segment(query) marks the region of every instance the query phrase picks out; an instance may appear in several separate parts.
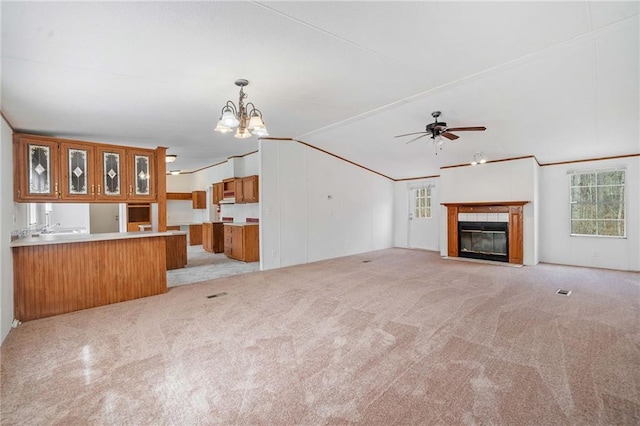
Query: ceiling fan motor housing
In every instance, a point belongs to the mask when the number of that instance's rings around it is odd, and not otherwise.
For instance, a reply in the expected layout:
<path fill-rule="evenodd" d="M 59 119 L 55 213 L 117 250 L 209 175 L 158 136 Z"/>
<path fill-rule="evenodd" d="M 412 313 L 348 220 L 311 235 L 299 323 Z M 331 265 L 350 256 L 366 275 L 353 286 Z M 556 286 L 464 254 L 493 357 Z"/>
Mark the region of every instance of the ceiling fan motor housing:
<path fill-rule="evenodd" d="M 435 128 L 446 128 L 447 123 L 445 122 L 433 122 L 435 123 L 431 123 L 426 126 L 426 131 L 428 132 L 432 132 L 435 130 L 441 130 Z"/>

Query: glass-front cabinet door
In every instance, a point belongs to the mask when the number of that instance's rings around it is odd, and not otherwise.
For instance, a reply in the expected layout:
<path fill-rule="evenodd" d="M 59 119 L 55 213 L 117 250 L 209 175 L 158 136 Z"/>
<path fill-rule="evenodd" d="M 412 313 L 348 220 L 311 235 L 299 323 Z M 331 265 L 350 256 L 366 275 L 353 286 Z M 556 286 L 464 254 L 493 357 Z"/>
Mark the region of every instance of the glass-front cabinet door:
<path fill-rule="evenodd" d="M 96 186 L 96 199 L 115 201 L 121 201 L 126 200 L 127 195 L 126 188 L 127 181 L 126 180 L 127 169 L 126 164 L 126 153 L 125 149 L 109 147 L 98 147 L 98 160 L 99 180 Z"/>
<path fill-rule="evenodd" d="M 15 159 L 23 164 L 16 168 L 19 174 L 16 197 L 21 200 L 38 199 L 42 200 L 49 199 L 57 199 L 60 195 L 60 190 L 58 176 L 59 159 L 58 142 L 50 139 L 43 139 L 20 137 L 16 145 L 18 152 Z"/>
<path fill-rule="evenodd" d="M 131 180 L 129 184 L 129 192 L 128 199 L 155 201 L 155 177 L 153 173 L 155 169 L 155 152 L 151 150 L 141 150 L 135 149 L 128 151 L 131 170 Z"/>
<path fill-rule="evenodd" d="M 62 158 L 62 174 L 63 176 L 62 195 L 64 199 L 92 200 L 96 198 L 97 187 L 94 170 L 95 164 L 94 146 L 77 143 L 73 143 L 61 142 L 60 147 Z"/>

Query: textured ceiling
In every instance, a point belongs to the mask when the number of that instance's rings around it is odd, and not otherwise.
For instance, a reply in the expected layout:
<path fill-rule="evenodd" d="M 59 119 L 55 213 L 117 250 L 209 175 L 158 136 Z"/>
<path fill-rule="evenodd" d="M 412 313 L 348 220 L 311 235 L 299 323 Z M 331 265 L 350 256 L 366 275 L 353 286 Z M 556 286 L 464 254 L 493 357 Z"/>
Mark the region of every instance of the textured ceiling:
<path fill-rule="evenodd" d="M 262 110 L 271 136 L 296 138 L 392 177 L 401 178 L 437 174 L 440 166 L 465 163 L 479 150 L 490 160 L 534 154 L 542 163 L 640 152 L 639 122 L 640 2 L 267 2 L 104 2 L 57 3 L 2 2 L 2 111 L 17 130 L 63 137 L 146 147 L 165 146 L 179 158 L 171 167 L 191 171 L 258 148 L 257 138 L 242 140 L 212 131 L 226 99 L 237 101 L 236 78 L 250 79 L 247 98 Z M 485 125 L 488 131 L 459 133 L 460 139 L 447 143 L 437 156 L 428 137 L 409 144 L 393 135 L 422 131 L 435 109 L 443 112 L 441 119 L 451 126 Z"/>

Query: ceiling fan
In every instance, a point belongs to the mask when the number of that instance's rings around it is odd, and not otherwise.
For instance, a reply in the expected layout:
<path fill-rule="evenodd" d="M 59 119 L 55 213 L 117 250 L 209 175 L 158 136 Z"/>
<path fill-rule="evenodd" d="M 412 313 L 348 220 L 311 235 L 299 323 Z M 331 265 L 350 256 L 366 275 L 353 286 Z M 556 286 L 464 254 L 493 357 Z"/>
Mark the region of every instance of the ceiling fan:
<path fill-rule="evenodd" d="M 418 132 L 394 136 L 397 138 L 400 137 L 415 135 L 420 135 L 406 142 L 407 144 L 429 135 L 434 142 L 441 149 L 444 142 L 441 138 L 442 137 L 452 140 L 458 139 L 460 137 L 450 132 L 455 131 L 483 131 L 487 128 L 483 126 L 463 127 L 452 127 L 454 128 L 447 127 L 447 123 L 438 121 L 438 117 L 441 115 L 441 111 L 435 111 L 431 114 L 434 118 L 434 122 L 427 125 L 424 132 Z"/>

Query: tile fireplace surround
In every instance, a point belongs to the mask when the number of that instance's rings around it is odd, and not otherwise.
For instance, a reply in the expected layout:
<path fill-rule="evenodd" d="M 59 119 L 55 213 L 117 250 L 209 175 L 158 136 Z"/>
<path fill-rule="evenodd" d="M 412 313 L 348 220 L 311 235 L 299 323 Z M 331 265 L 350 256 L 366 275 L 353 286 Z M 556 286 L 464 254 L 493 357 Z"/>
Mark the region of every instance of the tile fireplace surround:
<path fill-rule="evenodd" d="M 459 214 L 508 214 L 508 233 L 509 237 L 508 256 L 508 263 L 523 264 L 523 207 L 529 201 L 502 201 L 498 202 L 475 202 L 443 203 L 447 208 L 447 225 L 448 257 L 459 257 L 459 245 L 458 226 Z"/>

